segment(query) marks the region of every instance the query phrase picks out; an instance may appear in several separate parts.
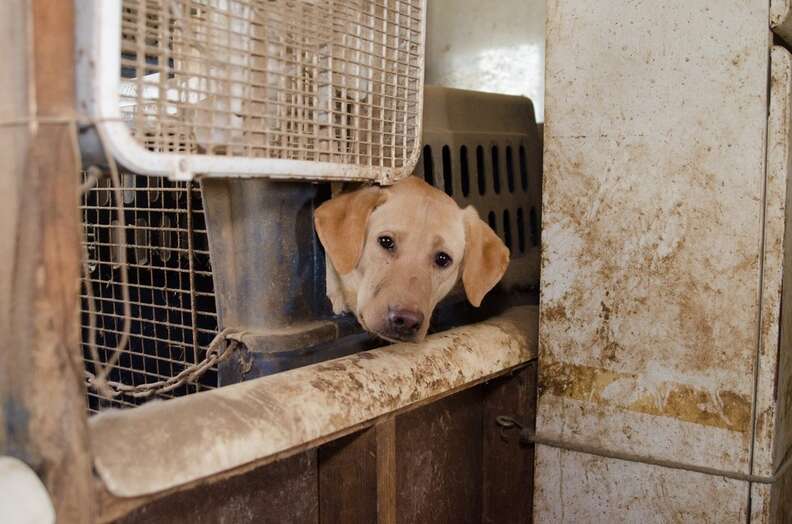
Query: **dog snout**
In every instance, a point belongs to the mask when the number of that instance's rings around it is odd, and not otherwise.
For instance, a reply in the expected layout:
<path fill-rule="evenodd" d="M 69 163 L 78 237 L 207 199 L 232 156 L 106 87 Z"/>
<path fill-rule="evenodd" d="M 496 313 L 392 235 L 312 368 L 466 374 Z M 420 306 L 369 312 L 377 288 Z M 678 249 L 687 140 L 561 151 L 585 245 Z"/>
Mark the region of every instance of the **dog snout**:
<path fill-rule="evenodd" d="M 394 308 L 389 308 L 388 317 L 388 325 L 390 333 L 397 338 L 405 340 L 414 339 L 421 328 L 424 320 L 424 316 L 421 312 L 405 308 L 396 307 Z"/>

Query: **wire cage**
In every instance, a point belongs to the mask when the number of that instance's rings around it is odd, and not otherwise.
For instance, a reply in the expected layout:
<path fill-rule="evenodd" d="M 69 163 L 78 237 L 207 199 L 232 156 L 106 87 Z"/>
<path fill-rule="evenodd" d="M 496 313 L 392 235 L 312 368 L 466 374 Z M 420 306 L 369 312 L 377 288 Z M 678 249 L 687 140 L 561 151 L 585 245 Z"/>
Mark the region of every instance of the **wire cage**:
<path fill-rule="evenodd" d="M 425 0 L 90 0 L 83 8 L 81 44 L 88 52 L 81 63 L 93 80 L 83 82 L 78 92 L 89 112 L 106 131 L 112 155 L 135 172 L 188 178 L 195 172 L 227 176 L 250 174 L 296 178 L 376 179 L 387 183 L 410 174 L 419 154 L 424 62 Z M 194 147 L 189 156 L 171 148 L 167 136 L 185 135 Z"/>
<path fill-rule="evenodd" d="M 103 178 L 83 196 L 81 207 L 88 272 L 86 281 L 91 287 L 96 317 L 96 343 L 101 363 L 108 362 L 121 336 L 124 322 L 124 302 L 122 298 L 119 249 L 126 244 L 131 314 L 130 339 L 107 379 L 133 387 L 173 377 L 187 367 L 200 361 L 217 331 L 217 320 L 212 272 L 200 188 L 194 182 L 174 182 L 158 177 L 146 177 L 126 172 L 121 175 L 122 207 L 126 224 L 125 231 L 118 227 L 118 210 L 109 178 Z M 123 394 L 109 400 L 88 389 L 89 412 L 95 413 L 107 407 L 131 407 L 147 400 Z M 166 393 L 158 394 L 156 398 L 169 398 L 217 387 L 217 369 L 211 369 L 194 384 L 187 384 Z M 97 368 L 88 346 L 89 318 L 89 296 L 83 286 L 82 301 L 82 336 L 86 371 L 96 374 Z"/>

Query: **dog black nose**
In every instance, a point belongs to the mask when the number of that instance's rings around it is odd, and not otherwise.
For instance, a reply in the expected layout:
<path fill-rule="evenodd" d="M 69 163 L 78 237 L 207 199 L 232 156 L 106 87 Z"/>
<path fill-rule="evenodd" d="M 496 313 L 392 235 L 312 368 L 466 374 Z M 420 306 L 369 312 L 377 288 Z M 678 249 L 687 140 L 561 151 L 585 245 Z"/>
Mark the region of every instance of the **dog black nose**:
<path fill-rule="evenodd" d="M 412 338 L 418 333 L 424 320 L 424 315 L 420 312 L 407 309 L 397 308 L 390 308 L 388 315 L 388 323 L 391 332 L 399 338 Z"/>

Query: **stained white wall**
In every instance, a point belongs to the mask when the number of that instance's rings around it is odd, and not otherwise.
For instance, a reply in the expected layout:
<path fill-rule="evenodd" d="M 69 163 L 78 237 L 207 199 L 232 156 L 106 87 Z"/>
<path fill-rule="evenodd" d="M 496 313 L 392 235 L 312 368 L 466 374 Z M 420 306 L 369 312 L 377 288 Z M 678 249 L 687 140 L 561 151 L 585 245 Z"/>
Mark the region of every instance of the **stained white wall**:
<path fill-rule="evenodd" d="M 482 91 L 527 96 L 534 102 L 538 121 L 544 121 L 544 61 L 545 49 L 544 34 L 545 0 L 428 0 L 427 64 L 426 83 Z"/>

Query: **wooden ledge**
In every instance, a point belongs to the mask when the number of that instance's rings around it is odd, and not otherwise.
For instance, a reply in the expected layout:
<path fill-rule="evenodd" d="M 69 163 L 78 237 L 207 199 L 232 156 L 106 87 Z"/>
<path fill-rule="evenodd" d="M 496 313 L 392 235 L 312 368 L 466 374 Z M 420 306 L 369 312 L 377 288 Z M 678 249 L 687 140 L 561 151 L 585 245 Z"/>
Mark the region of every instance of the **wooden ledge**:
<path fill-rule="evenodd" d="M 536 358 L 538 333 L 538 306 L 520 306 L 487 321 L 454 329 L 431 336 L 420 345 L 398 344 L 164 402 L 151 402 L 136 409 L 107 411 L 90 419 L 94 463 L 104 489 L 111 498 L 137 498 L 170 492 L 198 481 L 253 465 L 258 466 L 316 446 L 374 423 L 379 419 L 410 409 L 490 379 Z"/>

